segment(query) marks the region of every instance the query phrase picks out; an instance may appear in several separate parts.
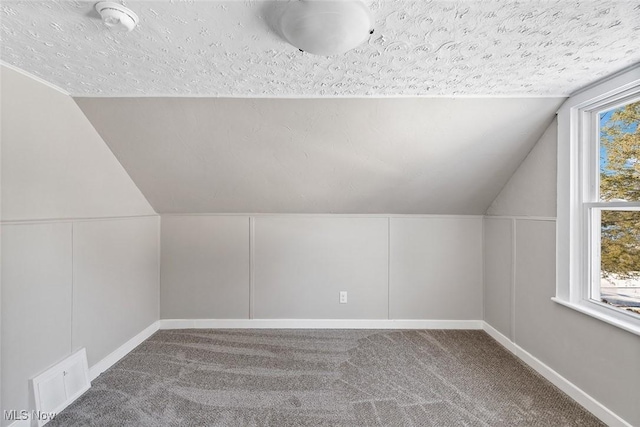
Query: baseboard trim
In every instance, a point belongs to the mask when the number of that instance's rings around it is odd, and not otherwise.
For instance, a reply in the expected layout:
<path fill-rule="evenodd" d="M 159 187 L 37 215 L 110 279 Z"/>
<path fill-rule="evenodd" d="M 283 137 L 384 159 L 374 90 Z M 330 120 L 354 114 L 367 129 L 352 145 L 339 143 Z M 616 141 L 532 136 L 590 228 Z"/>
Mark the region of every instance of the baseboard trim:
<path fill-rule="evenodd" d="M 517 347 L 514 342 L 511 341 L 508 337 L 497 330 L 487 323 L 483 321 L 483 330 L 495 340 L 504 347 L 508 350 L 515 355 L 517 355 Z"/>
<path fill-rule="evenodd" d="M 171 329 L 298 329 L 473 329 L 478 330 L 483 328 L 483 321 L 479 320 L 425 320 L 401 319 L 397 320 L 375 319 L 162 319 L 160 323 L 160 329 L 166 330 Z"/>
<path fill-rule="evenodd" d="M 632 427 L 632 425 L 623 419 L 585 392 L 547 365 L 525 350 L 512 341 L 507 337 L 487 323 L 483 321 L 483 330 L 500 344 L 549 381 L 565 393 L 571 398 L 610 427 Z"/>
<path fill-rule="evenodd" d="M 107 356 L 91 367 L 89 369 L 89 377 L 92 382 L 97 377 L 102 373 L 107 370 L 153 334 L 160 329 L 160 321 L 156 321 L 128 341 Z"/>

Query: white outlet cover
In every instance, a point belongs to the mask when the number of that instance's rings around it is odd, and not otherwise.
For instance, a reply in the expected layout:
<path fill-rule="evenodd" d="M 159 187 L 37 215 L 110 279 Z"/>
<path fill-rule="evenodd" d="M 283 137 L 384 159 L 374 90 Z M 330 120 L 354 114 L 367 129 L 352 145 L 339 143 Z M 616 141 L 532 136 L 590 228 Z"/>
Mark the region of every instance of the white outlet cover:
<path fill-rule="evenodd" d="M 347 302 L 347 291 L 341 291 L 340 294 L 340 303 L 342 304 L 346 304 Z"/>

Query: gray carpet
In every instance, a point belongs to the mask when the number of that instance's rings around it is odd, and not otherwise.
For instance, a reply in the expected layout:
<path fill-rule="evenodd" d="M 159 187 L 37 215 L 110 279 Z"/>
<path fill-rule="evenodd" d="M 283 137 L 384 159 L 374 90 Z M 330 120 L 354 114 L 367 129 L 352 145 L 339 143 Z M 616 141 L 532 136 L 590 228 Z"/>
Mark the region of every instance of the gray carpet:
<path fill-rule="evenodd" d="M 58 416 L 49 426 L 353 426 L 599 426 L 603 424 L 513 356 L 482 331 L 259 330 L 166 330 L 158 332 L 94 381 L 91 389 Z"/>

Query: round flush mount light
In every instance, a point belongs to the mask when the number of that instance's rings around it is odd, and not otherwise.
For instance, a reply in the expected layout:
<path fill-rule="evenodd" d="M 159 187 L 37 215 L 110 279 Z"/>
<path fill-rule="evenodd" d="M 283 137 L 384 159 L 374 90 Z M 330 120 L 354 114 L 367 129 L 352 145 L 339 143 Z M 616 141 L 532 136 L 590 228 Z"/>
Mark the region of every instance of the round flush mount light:
<path fill-rule="evenodd" d="M 362 0 L 297 0 L 289 3 L 282 16 L 280 24 L 282 33 L 289 43 L 303 51 L 314 54 L 327 56 L 345 53 L 366 41 L 373 30 L 373 22 L 371 12 Z"/>
<path fill-rule="evenodd" d="M 96 11 L 101 15 L 103 22 L 109 28 L 121 31 L 132 31 L 136 26 L 139 21 L 138 17 L 134 12 L 120 4 L 113 2 L 105 1 L 96 3 L 95 6 Z"/>

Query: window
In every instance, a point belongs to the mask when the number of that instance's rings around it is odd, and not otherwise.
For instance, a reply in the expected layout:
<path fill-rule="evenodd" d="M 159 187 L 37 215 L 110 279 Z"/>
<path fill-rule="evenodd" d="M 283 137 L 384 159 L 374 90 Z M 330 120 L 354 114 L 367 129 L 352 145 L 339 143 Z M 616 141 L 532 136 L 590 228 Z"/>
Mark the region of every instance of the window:
<path fill-rule="evenodd" d="M 640 335 L 640 67 L 636 67 L 568 99 L 558 113 L 558 214 L 557 293 L 555 301 L 593 316 Z"/>

